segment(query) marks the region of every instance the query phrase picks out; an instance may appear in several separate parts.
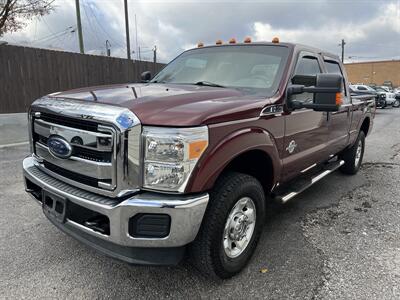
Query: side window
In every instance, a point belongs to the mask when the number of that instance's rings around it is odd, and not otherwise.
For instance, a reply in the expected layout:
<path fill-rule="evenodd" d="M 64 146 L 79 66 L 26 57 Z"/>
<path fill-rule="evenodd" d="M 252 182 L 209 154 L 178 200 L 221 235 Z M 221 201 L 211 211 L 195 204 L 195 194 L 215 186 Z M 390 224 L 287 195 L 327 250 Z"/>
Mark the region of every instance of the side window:
<path fill-rule="evenodd" d="M 319 63 L 317 58 L 313 56 L 303 56 L 299 58 L 299 59 L 296 66 L 294 75 L 303 75 L 314 76 L 319 73 L 321 73 L 321 71 Z M 311 93 L 301 93 L 303 94 L 293 95 L 292 98 L 298 101 L 313 103 L 313 94 Z"/>
<path fill-rule="evenodd" d="M 301 58 L 300 58 L 297 64 L 295 72 L 295 75 L 316 75 L 317 73 L 321 73 L 320 67 L 317 58 L 310 56 L 305 56 Z"/>
<path fill-rule="evenodd" d="M 358 86 L 357 88 L 358 90 L 362 90 L 366 91 L 368 89 L 362 86 Z"/>
<path fill-rule="evenodd" d="M 338 74 L 343 76 L 343 74 L 339 65 L 337 62 L 328 60 L 325 60 L 324 63 L 328 73 Z M 345 103 L 350 103 L 350 98 L 348 97 L 346 97 L 346 92 L 344 78 L 343 79 L 342 91 L 344 102 Z M 358 86 L 357 89 L 360 90 L 360 86 Z"/>

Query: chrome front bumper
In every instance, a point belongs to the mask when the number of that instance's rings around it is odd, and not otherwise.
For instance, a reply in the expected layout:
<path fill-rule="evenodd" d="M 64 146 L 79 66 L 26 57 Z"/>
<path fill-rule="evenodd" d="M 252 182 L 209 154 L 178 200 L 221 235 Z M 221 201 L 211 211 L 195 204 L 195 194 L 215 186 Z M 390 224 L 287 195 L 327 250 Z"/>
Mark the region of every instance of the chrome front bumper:
<path fill-rule="evenodd" d="M 80 206 L 109 217 L 110 229 L 109 235 L 103 234 L 76 222 L 71 220 L 66 216 L 65 221 L 57 223 L 51 220 L 56 226 L 68 233 L 72 230 L 75 237 L 80 234 L 80 241 L 84 237 L 89 237 L 93 244 L 96 240 L 106 242 L 123 247 L 148 248 L 159 248 L 181 247 L 193 241 L 198 233 L 207 205 L 209 198 L 208 194 L 191 196 L 159 194 L 146 192 L 132 196 L 124 200 L 120 200 L 99 195 L 74 187 L 48 175 L 37 167 L 34 157 L 26 157 L 23 162 L 23 171 L 27 191 L 39 202 L 32 194 L 32 190 L 27 186 L 31 183 L 50 193 L 63 198 Z M 152 238 L 132 237 L 129 233 L 129 218 L 139 214 L 166 214 L 170 216 L 170 230 L 168 236 L 161 238 Z"/>

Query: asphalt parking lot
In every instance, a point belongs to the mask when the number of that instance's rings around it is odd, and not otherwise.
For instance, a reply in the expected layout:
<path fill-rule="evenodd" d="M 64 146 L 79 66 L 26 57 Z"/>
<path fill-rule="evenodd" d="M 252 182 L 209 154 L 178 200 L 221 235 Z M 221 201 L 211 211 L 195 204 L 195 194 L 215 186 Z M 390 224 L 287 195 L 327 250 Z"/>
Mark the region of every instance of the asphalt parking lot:
<path fill-rule="evenodd" d="M 0 147 L 0 267 L 0 298 L 174 298 L 212 298 L 325 299 L 400 299 L 400 109 L 378 110 L 372 134 L 367 138 L 367 147 L 361 172 L 355 176 L 346 176 L 337 172 L 324 179 L 284 206 L 270 205 L 263 235 L 255 254 L 247 268 L 239 275 L 227 281 L 215 282 L 201 276 L 186 262 L 176 267 L 148 267 L 130 266 L 103 256 L 88 248 L 58 230 L 45 219 L 39 206 L 25 194 L 22 181 L 21 161 L 28 152 L 28 146 L 23 144 L 10 147 Z"/>

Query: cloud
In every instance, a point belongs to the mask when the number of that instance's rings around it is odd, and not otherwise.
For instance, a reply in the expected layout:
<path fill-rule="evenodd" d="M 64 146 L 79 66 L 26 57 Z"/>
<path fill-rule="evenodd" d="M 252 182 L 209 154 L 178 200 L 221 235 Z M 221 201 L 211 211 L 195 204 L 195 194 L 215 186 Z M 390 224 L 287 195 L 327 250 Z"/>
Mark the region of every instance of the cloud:
<path fill-rule="evenodd" d="M 135 51 L 134 56 L 138 56 L 138 46 L 140 46 L 142 59 L 152 59 L 152 50 L 155 44 L 158 49 L 158 58 L 165 63 L 184 50 L 192 47 L 200 41 L 210 45 L 220 38 L 226 41 L 232 37 L 241 40 L 249 34 L 257 40 L 270 40 L 275 36 L 279 36 L 281 40 L 309 44 L 339 54 L 340 50 L 339 43 L 343 37 L 346 41 L 346 56 L 358 57 L 362 59 L 375 58 L 399 58 L 400 24 L 400 1 L 354 1 L 310 0 L 252 1 L 221 0 L 215 1 L 171 0 L 148 1 L 128 1 L 131 43 L 131 50 Z M 113 56 L 126 57 L 126 45 L 123 0 L 81 0 L 81 9 L 85 46 L 87 53 L 105 54 L 105 41 L 109 40 L 112 46 L 111 51 Z M 75 5 L 74 1 L 56 0 L 56 11 L 40 20 L 34 20 L 23 31 L 13 34 L 7 34 L 4 38 L 9 41 L 33 46 L 61 48 L 71 51 L 79 51 L 76 31 L 62 31 L 71 26 L 76 26 Z M 138 45 L 136 45 L 135 14 L 137 19 Z M 42 38 L 51 35 L 46 40 Z M 55 32 L 60 34 L 52 36 Z"/>
<path fill-rule="evenodd" d="M 337 47 L 339 42 L 343 37 L 347 42 L 347 50 L 366 58 L 391 57 L 395 57 L 400 58 L 399 54 L 400 44 L 400 23 L 399 6 L 393 3 L 389 3 L 380 7 L 374 17 L 366 19 L 363 23 L 356 24 L 352 21 L 344 22 L 334 19 L 328 20 L 319 26 L 300 25 L 296 28 L 285 28 L 273 27 L 270 23 L 256 22 L 253 24 L 254 36 L 257 41 L 269 41 L 275 36 L 279 36 L 281 41 L 287 41 L 311 45 L 323 49 L 336 53 L 338 52 Z M 360 16 L 356 19 L 359 23 Z"/>

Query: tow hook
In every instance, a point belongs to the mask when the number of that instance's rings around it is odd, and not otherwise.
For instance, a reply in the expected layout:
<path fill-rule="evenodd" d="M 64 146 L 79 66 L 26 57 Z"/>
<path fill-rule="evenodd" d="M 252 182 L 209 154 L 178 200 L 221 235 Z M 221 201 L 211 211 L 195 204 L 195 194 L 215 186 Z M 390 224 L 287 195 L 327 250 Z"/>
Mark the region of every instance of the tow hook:
<path fill-rule="evenodd" d="M 84 226 L 85 226 L 93 230 L 103 234 L 109 235 L 110 233 L 110 228 L 108 219 L 104 216 L 97 216 L 90 218 L 84 222 Z"/>

